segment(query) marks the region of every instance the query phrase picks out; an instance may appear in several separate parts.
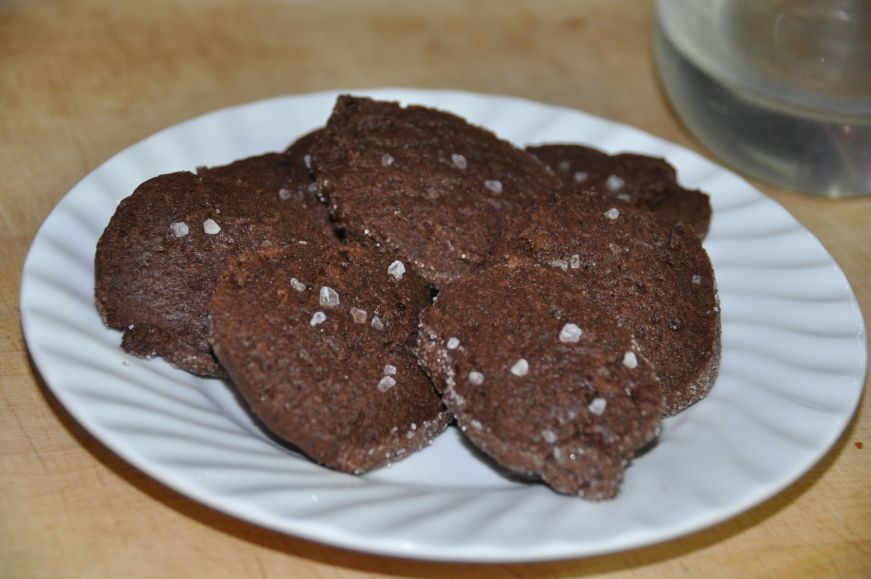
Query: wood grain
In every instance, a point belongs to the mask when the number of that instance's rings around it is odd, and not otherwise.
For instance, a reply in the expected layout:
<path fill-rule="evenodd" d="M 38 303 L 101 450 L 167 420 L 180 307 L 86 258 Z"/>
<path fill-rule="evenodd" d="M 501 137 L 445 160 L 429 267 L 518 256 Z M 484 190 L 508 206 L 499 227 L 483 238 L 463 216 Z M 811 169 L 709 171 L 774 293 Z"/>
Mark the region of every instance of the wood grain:
<path fill-rule="evenodd" d="M 186 499 L 128 466 L 79 427 L 46 389 L 29 360 L 21 337 L 18 306 L 20 272 L 27 249 L 40 223 L 68 189 L 112 154 L 160 129 L 209 110 L 281 94 L 332 88 L 399 86 L 458 89 L 513 95 L 576 108 L 635 126 L 710 156 L 677 120 L 660 91 L 652 58 L 653 3 L 649 0 L 477 1 L 406 2 L 381 0 L 316 2 L 311 0 L 237 2 L 222 0 L 133 2 L 0 0 L 0 220 L 0 577 L 370 577 L 381 576 L 458 577 L 559 577 L 605 575 L 620 577 L 725 576 L 871 576 L 871 421 L 866 400 L 837 446 L 800 481 L 770 501 L 712 529 L 649 548 L 589 559 L 522 565 L 450 565 L 376 557 L 315 544 L 251 526 Z M 871 303 L 871 198 L 832 202 L 754 184 L 784 205 L 820 239 L 845 271 L 868 318 Z"/>

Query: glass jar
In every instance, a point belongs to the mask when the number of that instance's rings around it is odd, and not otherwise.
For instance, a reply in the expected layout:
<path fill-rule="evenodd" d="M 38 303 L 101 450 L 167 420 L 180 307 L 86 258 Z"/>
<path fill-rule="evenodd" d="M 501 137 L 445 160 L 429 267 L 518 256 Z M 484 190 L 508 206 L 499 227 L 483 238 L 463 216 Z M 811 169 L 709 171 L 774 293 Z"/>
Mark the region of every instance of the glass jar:
<path fill-rule="evenodd" d="M 772 184 L 809 193 L 834 197 L 871 194 L 871 0 L 657 0 L 656 56 L 664 87 L 675 108 L 690 130 L 714 153 L 741 171 Z"/>

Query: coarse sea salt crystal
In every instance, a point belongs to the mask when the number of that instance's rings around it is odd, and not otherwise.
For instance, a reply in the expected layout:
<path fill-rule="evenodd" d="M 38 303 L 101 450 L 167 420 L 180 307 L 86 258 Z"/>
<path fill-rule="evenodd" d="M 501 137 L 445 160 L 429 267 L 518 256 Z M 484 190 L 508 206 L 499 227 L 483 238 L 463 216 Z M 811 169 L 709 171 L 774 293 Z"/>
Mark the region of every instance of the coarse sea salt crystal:
<path fill-rule="evenodd" d="M 458 406 L 462 406 L 465 405 L 465 398 L 454 390 L 453 387 L 448 387 L 444 392 L 451 401 Z"/>
<path fill-rule="evenodd" d="M 541 432 L 541 433 L 544 440 L 548 443 L 553 444 L 557 439 L 557 434 L 550 430 L 546 429 Z"/>
<path fill-rule="evenodd" d="M 384 376 L 378 383 L 377 387 L 379 391 L 384 392 L 388 391 L 396 385 L 396 380 L 391 376 Z"/>
<path fill-rule="evenodd" d="M 577 254 L 570 256 L 569 264 L 571 269 L 576 269 L 580 268 L 580 256 Z"/>
<path fill-rule="evenodd" d="M 312 166 L 312 159 L 310 154 L 305 154 L 303 158 L 304 166 L 305 164 L 306 169 L 311 170 Z"/>
<path fill-rule="evenodd" d="M 562 171 L 567 171 L 569 170 L 571 166 L 569 161 L 565 160 L 562 160 L 558 162 L 558 169 Z"/>
<path fill-rule="evenodd" d="M 615 192 L 619 191 L 624 187 L 625 183 L 623 179 L 616 175 L 610 175 L 606 181 L 606 186 L 610 191 Z"/>
<path fill-rule="evenodd" d="M 358 324 L 362 324 L 366 322 L 367 318 L 367 311 L 356 307 L 351 307 L 350 313 L 354 322 Z"/>
<path fill-rule="evenodd" d="M 605 410 L 607 405 L 607 401 L 603 398 L 595 398 L 588 406 L 589 411 L 594 415 L 601 416 Z"/>
<path fill-rule="evenodd" d="M 503 189 L 503 186 L 500 180 L 485 180 L 484 186 L 489 190 L 497 194 L 502 193 Z"/>
<path fill-rule="evenodd" d="M 576 183 L 580 183 L 585 181 L 588 177 L 588 172 L 579 171 L 574 173 L 573 178 Z"/>
<path fill-rule="evenodd" d="M 481 385 L 484 381 L 484 375 L 480 372 L 473 370 L 469 372 L 468 379 L 471 384 L 476 385 Z"/>
<path fill-rule="evenodd" d="M 448 339 L 447 344 L 447 349 L 451 350 L 455 350 L 459 347 L 460 343 L 459 339 L 455 337 L 452 337 Z"/>
<path fill-rule="evenodd" d="M 171 224 L 171 229 L 175 237 L 183 237 L 189 235 L 189 228 L 185 222 L 176 222 Z"/>
<path fill-rule="evenodd" d="M 402 278 L 406 270 L 404 265 L 402 261 L 396 260 L 390 264 L 387 270 L 388 274 L 398 280 Z"/>
<path fill-rule="evenodd" d="M 548 265 L 552 267 L 559 268 L 565 271 L 569 269 L 569 263 L 562 259 L 555 259 L 548 262 Z"/>
<path fill-rule="evenodd" d="M 631 351 L 626 351 L 623 358 L 623 365 L 630 369 L 635 369 L 638 365 L 638 361 L 637 357 L 635 353 Z"/>
<path fill-rule="evenodd" d="M 302 292 L 306 290 L 306 285 L 296 278 L 291 276 L 290 283 L 291 287 L 298 292 Z"/>
<path fill-rule="evenodd" d="M 210 219 L 206 219 L 203 223 L 203 231 L 207 234 L 214 235 L 220 232 L 221 228 L 214 220 Z"/>
<path fill-rule="evenodd" d="M 386 167 L 391 166 L 394 162 L 394 158 L 389 153 L 385 153 L 381 158 L 381 162 L 382 166 Z"/>
<path fill-rule="evenodd" d="M 383 322 L 379 316 L 375 315 L 372 319 L 371 321 L 371 325 L 374 329 L 379 330 L 379 331 L 384 329 L 384 325 Z"/>
<path fill-rule="evenodd" d="M 390 364 L 386 364 L 384 367 L 383 374 L 386 376 L 390 375 L 394 375 L 397 373 L 397 369 L 394 365 Z"/>
<path fill-rule="evenodd" d="M 320 305 L 324 307 L 337 307 L 340 303 L 339 294 L 330 287 L 324 286 L 320 288 L 319 301 Z"/>
<path fill-rule="evenodd" d="M 563 326 L 559 334 L 559 341 L 565 343 L 578 343 L 582 335 L 582 329 L 576 324 L 569 322 Z"/>
<path fill-rule="evenodd" d="M 325 313 L 321 311 L 316 311 L 313 315 L 310 321 L 310 326 L 314 327 L 324 322 L 327 318 Z"/>
<path fill-rule="evenodd" d="M 460 154 L 454 153 L 451 158 L 453 165 L 457 168 L 463 170 L 467 169 L 467 161 L 465 157 Z"/>
<path fill-rule="evenodd" d="M 511 374 L 518 376 L 523 376 L 527 374 L 529 369 L 529 365 L 526 359 L 522 358 L 517 360 L 510 370 Z"/>
<path fill-rule="evenodd" d="M 604 216 L 608 218 L 608 219 L 615 220 L 619 217 L 619 210 L 616 208 L 609 208 L 604 214 Z"/>
<path fill-rule="evenodd" d="M 291 192 L 289 189 L 285 188 L 281 188 L 278 192 L 279 198 L 283 201 L 289 200 L 291 196 Z"/>
<path fill-rule="evenodd" d="M 695 273 L 692 277 L 692 284 L 697 285 L 701 284 L 702 279 L 700 275 L 696 274 Z"/>

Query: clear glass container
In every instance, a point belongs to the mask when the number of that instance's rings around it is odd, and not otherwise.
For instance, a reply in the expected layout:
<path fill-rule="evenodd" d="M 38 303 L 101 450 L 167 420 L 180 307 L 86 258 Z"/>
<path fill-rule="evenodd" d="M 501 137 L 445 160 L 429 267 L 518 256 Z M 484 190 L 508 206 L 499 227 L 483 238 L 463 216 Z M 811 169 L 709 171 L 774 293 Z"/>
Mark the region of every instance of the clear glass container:
<path fill-rule="evenodd" d="M 744 173 L 779 186 L 831 197 L 871 195 L 871 0 L 657 0 L 656 56 L 663 84 L 678 114 L 698 138 L 718 156 Z"/>

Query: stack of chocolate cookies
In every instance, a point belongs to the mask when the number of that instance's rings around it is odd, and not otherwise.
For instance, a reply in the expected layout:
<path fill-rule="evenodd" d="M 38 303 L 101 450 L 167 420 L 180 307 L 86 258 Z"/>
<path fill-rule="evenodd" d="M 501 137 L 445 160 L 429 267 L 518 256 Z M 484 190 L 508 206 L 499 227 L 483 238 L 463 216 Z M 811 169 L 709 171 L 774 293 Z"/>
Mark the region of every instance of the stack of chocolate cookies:
<path fill-rule="evenodd" d="M 342 95 L 324 128 L 303 137 L 286 150 L 215 167 L 154 177 L 123 200 L 98 243 L 96 261 L 96 305 L 107 325 L 123 330 L 122 349 L 142 357 L 161 356 L 179 368 L 201 375 L 228 379 L 267 429 L 327 467 L 357 475 L 400 459 L 428 444 L 454 420 L 472 443 L 508 469 L 540 478 L 555 490 L 596 500 L 616 497 L 625 465 L 658 435 L 661 417 L 677 413 L 704 397 L 716 378 L 720 347 L 720 318 L 713 270 L 701 243 L 712 215 L 707 195 L 680 187 L 673 169 L 662 160 L 629 153 L 613 156 L 579 145 L 544 145 L 523 150 L 450 113 Z"/>

